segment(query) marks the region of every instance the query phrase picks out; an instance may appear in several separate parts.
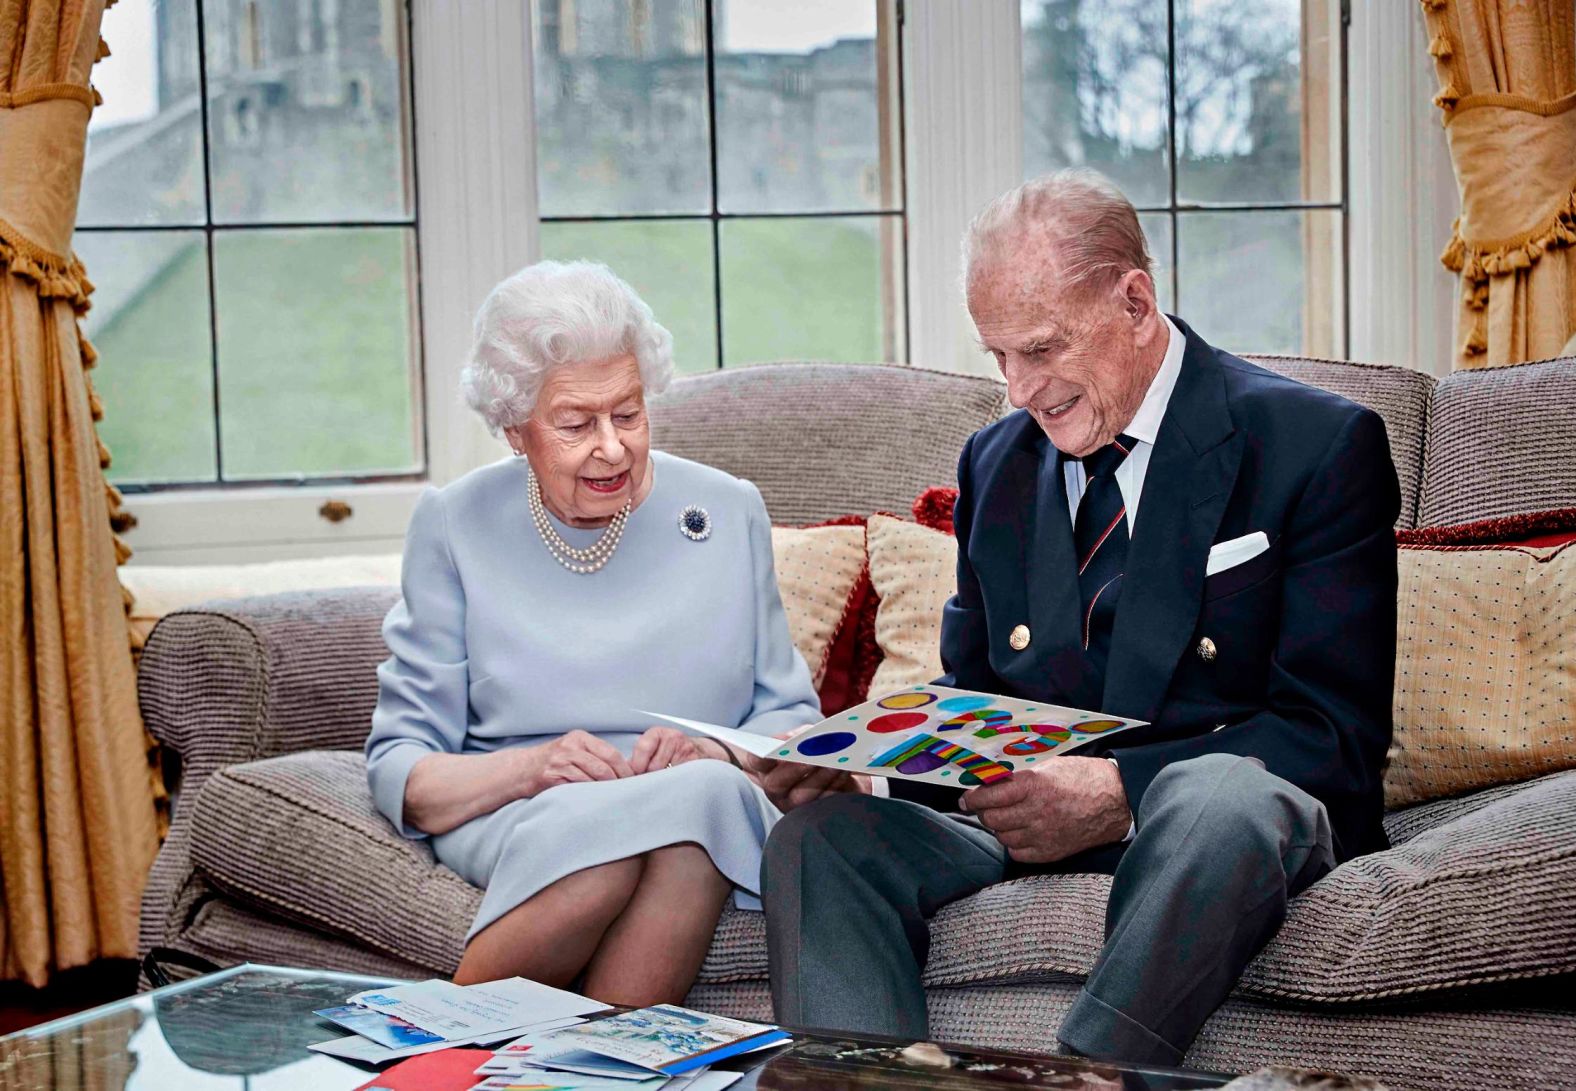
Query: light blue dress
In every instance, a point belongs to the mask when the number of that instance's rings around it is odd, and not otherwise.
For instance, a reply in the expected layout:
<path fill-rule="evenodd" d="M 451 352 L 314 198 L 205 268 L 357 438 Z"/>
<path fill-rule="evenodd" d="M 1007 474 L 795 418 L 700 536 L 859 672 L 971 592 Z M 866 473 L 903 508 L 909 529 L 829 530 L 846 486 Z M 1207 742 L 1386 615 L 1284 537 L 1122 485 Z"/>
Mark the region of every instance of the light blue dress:
<path fill-rule="evenodd" d="M 380 693 L 365 751 L 373 802 L 405 837 L 424 837 L 403 820 L 404 787 L 413 764 L 432 753 L 475 753 L 542 744 L 578 727 L 629 753 L 640 733 L 657 722 L 640 708 L 772 735 L 821 718 L 809 671 L 790 638 L 776 583 L 767 511 L 754 485 L 703 465 L 653 451 L 654 486 L 628 519 L 620 545 L 604 568 L 588 576 L 569 572 L 549 554 L 533 522 L 527 500 L 527 462 L 513 457 L 422 495 L 407 531 L 400 602 L 390 611 L 383 630 L 391 655 L 379 668 Z M 737 889 L 739 905 L 758 907 L 760 849 L 779 812 L 741 771 L 726 761 L 701 760 L 616 781 L 568 784 L 516 801 L 431 840 L 438 859 L 487 892 L 468 938 L 548 885 L 573 872 L 673 844 L 698 842 Z M 702 542 L 680 532 L 679 513 L 690 504 L 707 509 L 712 531 Z M 584 548 L 600 535 L 553 522 L 569 545 Z"/>

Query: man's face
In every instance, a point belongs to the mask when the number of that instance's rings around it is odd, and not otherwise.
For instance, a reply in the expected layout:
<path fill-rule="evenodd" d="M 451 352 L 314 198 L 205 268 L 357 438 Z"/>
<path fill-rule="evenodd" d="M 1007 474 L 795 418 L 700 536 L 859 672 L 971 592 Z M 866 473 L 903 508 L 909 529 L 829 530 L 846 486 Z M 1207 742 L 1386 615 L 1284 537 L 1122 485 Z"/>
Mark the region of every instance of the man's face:
<path fill-rule="evenodd" d="M 1066 290 L 1047 242 L 1026 239 L 971 269 L 966 299 L 983 347 L 993 355 L 1007 383 L 1011 405 L 1028 410 L 1058 450 L 1079 458 L 1109 443 L 1128 426 L 1141 404 L 1155 369 L 1144 366 L 1144 349 L 1153 343 L 1156 314 L 1152 287 L 1146 273 L 1130 272 L 1115 285 L 1079 293 Z"/>

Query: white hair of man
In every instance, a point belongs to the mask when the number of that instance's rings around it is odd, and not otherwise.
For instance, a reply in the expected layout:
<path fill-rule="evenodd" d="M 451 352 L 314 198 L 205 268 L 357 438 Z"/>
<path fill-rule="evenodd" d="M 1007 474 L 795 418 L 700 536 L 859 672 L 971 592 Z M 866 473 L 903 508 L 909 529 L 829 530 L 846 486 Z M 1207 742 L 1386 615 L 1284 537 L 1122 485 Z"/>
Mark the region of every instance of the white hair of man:
<path fill-rule="evenodd" d="M 1113 284 L 1129 271 L 1139 269 L 1153 277 L 1155 266 L 1133 205 L 1112 182 L 1093 170 L 1080 168 L 1061 170 L 1037 177 L 999 196 L 974 217 L 965 234 L 963 245 L 963 282 L 966 289 L 975 270 L 1012 251 L 1023 240 L 1041 231 L 1051 242 L 1060 284 L 1076 294 L 1084 294 Z"/>
<path fill-rule="evenodd" d="M 460 382 L 469 406 L 481 415 L 495 437 L 526 420 L 533 410 L 546 373 L 556 367 L 606 360 L 628 354 L 635 357 L 646 394 L 658 394 L 667 388 L 673 373 L 672 336 L 634 290 L 602 263 L 543 261 L 523 268 L 498 284 L 483 303 L 474 322 L 473 345 Z"/>

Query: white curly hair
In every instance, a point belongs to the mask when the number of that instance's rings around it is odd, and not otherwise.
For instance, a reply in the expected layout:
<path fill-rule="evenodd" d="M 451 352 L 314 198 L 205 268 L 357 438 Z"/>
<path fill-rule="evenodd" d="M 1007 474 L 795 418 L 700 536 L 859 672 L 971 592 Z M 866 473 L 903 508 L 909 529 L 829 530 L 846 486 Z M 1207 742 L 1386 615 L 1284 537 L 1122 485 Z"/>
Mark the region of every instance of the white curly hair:
<path fill-rule="evenodd" d="M 587 261 L 542 261 L 523 268 L 498 284 L 483 303 L 474 321 L 473 344 L 460 381 L 466 401 L 483 419 L 495 437 L 526 420 L 531 414 L 547 371 L 554 367 L 604 360 L 630 353 L 635 357 L 646 394 L 659 394 L 667 388 L 673 374 L 672 337 L 637 293 L 604 264 Z"/>

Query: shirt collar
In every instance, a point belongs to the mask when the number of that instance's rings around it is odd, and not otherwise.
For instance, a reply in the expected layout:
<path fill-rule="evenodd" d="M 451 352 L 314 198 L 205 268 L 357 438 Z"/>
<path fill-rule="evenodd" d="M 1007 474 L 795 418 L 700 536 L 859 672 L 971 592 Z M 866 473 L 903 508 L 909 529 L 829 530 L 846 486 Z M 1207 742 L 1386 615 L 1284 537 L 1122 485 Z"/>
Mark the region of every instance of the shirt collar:
<path fill-rule="evenodd" d="M 1134 418 L 1123 431 L 1133 439 L 1153 445 L 1156 441 L 1161 423 L 1179 376 L 1185 347 L 1185 337 L 1168 316 L 1162 315 L 1168 335 L 1167 347 L 1161 363 Z"/>

